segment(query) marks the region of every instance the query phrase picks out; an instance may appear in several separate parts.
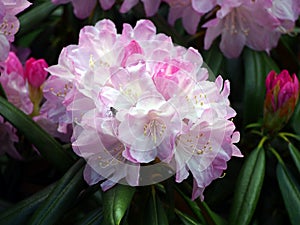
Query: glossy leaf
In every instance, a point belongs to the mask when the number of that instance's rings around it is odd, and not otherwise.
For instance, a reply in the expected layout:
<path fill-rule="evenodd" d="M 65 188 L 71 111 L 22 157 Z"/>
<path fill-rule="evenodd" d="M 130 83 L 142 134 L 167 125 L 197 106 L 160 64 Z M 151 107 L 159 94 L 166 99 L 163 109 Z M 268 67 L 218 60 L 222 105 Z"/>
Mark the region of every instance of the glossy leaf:
<path fill-rule="evenodd" d="M 284 165 L 278 163 L 276 173 L 277 171 L 277 178 L 284 202 L 286 208 L 292 225 L 299 225 L 300 217 L 300 189 L 299 185 Z"/>
<path fill-rule="evenodd" d="M 264 99 L 265 95 L 265 79 L 268 74 L 271 70 L 276 70 L 274 71 L 279 72 L 279 68 L 271 58 L 267 56 L 265 52 L 259 52 L 248 49 L 245 49 L 243 57 L 244 58 L 245 76 L 244 101 L 244 109 L 243 107 L 244 115 L 244 124 L 247 124 L 255 122 L 262 116 Z"/>
<path fill-rule="evenodd" d="M 52 190 L 53 190 L 55 185 L 51 185 L 39 192 L 20 202 L 10 207 L 4 211 L 3 210 L 0 214 L 0 224 L 10 225 L 19 224 L 25 224 L 29 217 L 39 206 L 47 197 Z"/>
<path fill-rule="evenodd" d="M 60 170 L 63 171 L 67 170 L 72 164 L 74 160 L 70 156 L 55 139 L 51 136 L 45 131 L 28 116 L 5 99 L 0 96 L 0 114 L 5 118 L 19 130 L 25 136 L 27 140 L 31 143 L 38 149 L 42 156 Z"/>
<path fill-rule="evenodd" d="M 54 4 L 50 1 L 46 1 L 46 2 L 36 5 L 35 4 L 31 6 L 31 10 L 28 11 L 19 17 L 20 25 L 20 29 L 17 34 L 17 36 L 21 36 L 30 31 L 36 29 L 41 22 L 49 17 L 49 15 L 59 6 Z"/>
<path fill-rule="evenodd" d="M 242 168 L 239 174 L 234 193 L 234 197 L 232 206 L 229 220 L 229 224 L 234 224 L 245 225 L 249 224 L 255 209 L 260 193 L 264 178 L 266 162 L 265 161 L 265 153 L 263 147 L 258 147 L 252 151 L 244 163 Z"/>
<path fill-rule="evenodd" d="M 168 221 L 165 211 L 162 204 L 155 191 L 153 186 L 152 190 L 152 194 L 148 202 L 147 209 L 146 207 L 145 223 L 143 224 L 148 225 L 167 225 L 169 224 Z"/>
<path fill-rule="evenodd" d="M 81 159 L 76 162 L 60 180 L 54 189 L 49 195 L 45 201 L 38 209 L 31 218 L 28 225 L 39 225 L 54 224 L 65 212 L 69 208 L 72 203 L 74 203 L 78 195 L 83 189 L 85 186 L 85 182 L 83 179 L 83 170 L 84 160 Z"/>
<path fill-rule="evenodd" d="M 103 198 L 103 212 L 104 220 L 103 224 L 108 225 L 119 225 L 121 222 L 130 204 L 135 192 L 135 188 L 134 187 L 118 184 L 117 185 L 105 192 L 104 191 Z"/>
<path fill-rule="evenodd" d="M 175 209 L 175 212 L 178 216 L 184 225 L 200 225 L 202 224 L 197 221 L 192 217 L 184 213 L 179 210 Z"/>
<path fill-rule="evenodd" d="M 289 147 L 290 153 L 298 170 L 299 174 L 300 172 L 300 153 L 298 149 L 291 143 L 289 143 Z"/>

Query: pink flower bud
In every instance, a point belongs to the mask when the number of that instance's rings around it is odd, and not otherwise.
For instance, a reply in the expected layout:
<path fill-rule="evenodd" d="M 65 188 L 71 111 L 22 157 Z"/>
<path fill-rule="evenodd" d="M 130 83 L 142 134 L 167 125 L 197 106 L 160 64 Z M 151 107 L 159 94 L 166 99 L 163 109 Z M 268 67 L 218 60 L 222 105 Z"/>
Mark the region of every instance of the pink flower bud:
<path fill-rule="evenodd" d="M 269 131 L 276 132 L 280 130 L 288 121 L 293 113 L 299 97 L 299 83 L 298 79 L 294 73 L 291 77 L 287 69 L 280 72 L 282 73 L 277 74 L 273 70 L 269 73 L 266 79 L 266 96 L 264 104 L 264 128 Z"/>
<path fill-rule="evenodd" d="M 23 67 L 19 59 L 14 52 L 9 52 L 8 58 L 7 58 L 5 62 L 6 70 L 7 74 L 9 74 L 13 72 L 15 72 L 23 77 L 24 76 L 23 71 Z"/>
<path fill-rule="evenodd" d="M 27 60 L 25 66 L 25 77 L 28 81 L 29 84 L 33 87 L 37 88 L 41 86 L 44 82 L 46 78 L 48 73 L 48 72 L 44 69 L 48 67 L 48 65 L 44 59 L 39 59 L 37 60 L 33 58 L 31 58 Z"/>

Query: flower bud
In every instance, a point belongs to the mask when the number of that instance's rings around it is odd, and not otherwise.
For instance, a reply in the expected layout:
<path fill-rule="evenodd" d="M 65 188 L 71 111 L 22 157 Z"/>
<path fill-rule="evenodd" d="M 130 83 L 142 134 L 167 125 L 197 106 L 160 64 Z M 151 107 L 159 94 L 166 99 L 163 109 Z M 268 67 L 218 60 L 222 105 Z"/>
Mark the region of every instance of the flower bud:
<path fill-rule="evenodd" d="M 299 83 L 298 79 L 294 73 L 291 77 L 287 70 L 283 70 L 277 75 L 275 71 L 271 71 L 268 75 L 266 79 L 266 95 L 264 105 L 264 129 L 269 132 L 274 133 L 279 131 L 288 121 L 293 113 L 298 100 L 299 94 Z"/>
<path fill-rule="evenodd" d="M 25 68 L 25 77 L 30 85 L 35 88 L 39 88 L 44 82 L 47 76 L 48 72 L 44 69 L 48 67 L 48 65 L 44 59 L 39 59 L 37 60 L 33 58 L 30 58 L 30 59 L 26 61 Z"/>

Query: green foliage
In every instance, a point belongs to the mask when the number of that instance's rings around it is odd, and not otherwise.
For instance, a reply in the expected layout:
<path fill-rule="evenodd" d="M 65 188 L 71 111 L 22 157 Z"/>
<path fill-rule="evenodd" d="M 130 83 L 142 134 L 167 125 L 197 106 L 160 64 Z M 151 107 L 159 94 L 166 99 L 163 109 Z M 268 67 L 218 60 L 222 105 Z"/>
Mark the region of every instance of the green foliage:
<path fill-rule="evenodd" d="M 104 220 L 103 225 L 120 225 L 123 218 L 129 206 L 134 194 L 135 190 L 133 187 L 122 185 L 118 185 L 114 187 L 103 193 L 103 214 Z"/>
<path fill-rule="evenodd" d="M 251 219 L 256 208 L 256 205 L 259 197 L 263 182 L 265 173 L 265 169 L 266 165 L 264 148 L 262 146 L 258 146 L 255 150 L 252 151 L 244 163 L 242 168 L 237 179 L 236 187 L 232 206 L 230 215 L 229 224 L 233 224 L 246 225 L 250 223 Z"/>
<path fill-rule="evenodd" d="M 245 49 L 243 56 L 244 61 L 245 73 L 245 87 L 243 91 L 244 95 L 243 109 L 244 115 L 244 125 L 255 122 L 262 116 L 264 99 L 265 95 L 265 79 L 269 72 L 272 70 L 279 72 L 279 69 L 275 62 L 264 52 L 257 52 L 249 49 Z"/>
<path fill-rule="evenodd" d="M 300 218 L 300 187 L 298 182 L 297 181 L 284 165 L 280 163 L 278 163 L 276 171 L 278 181 L 284 202 L 286 208 L 292 225 L 296 225 L 299 224 Z M 298 176 L 299 178 L 299 174 L 298 172 Z"/>

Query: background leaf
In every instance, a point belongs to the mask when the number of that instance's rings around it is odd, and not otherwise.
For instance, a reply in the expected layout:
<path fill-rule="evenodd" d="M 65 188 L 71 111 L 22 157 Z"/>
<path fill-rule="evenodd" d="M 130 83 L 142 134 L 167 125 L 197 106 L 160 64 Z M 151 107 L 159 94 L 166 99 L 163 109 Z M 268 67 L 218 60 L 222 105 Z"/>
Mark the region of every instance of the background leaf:
<path fill-rule="evenodd" d="M 286 208 L 292 225 L 299 225 L 300 217 L 300 187 L 299 185 L 285 166 L 280 163 L 278 163 L 276 171 L 277 173 L 277 178 L 284 202 Z"/>
<path fill-rule="evenodd" d="M 291 143 L 289 143 L 289 147 L 290 153 L 298 170 L 299 174 L 300 172 L 300 153 L 298 149 Z"/>
<path fill-rule="evenodd" d="M 25 224 L 29 217 L 39 206 L 48 196 L 50 192 L 54 189 L 55 185 L 54 184 L 49 186 L 43 190 L 24 200 L 12 206 L 6 210 L 0 213 L 0 224 L 10 225 L 17 224 Z"/>
<path fill-rule="evenodd" d="M 248 49 L 245 49 L 243 55 L 245 71 L 245 87 L 243 91 L 244 93 L 244 101 L 243 105 L 244 119 L 244 124 L 246 125 L 250 123 L 256 122 L 262 116 L 264 99 L 265 95 L 265 79 L 268 74 L 272 69 L 279 73 L 279 69 L 275 62 L 264 52 L 259 52 Z"/>
<path fill-rule="evenodd" d="M 162 203 L 156 194 L 154 186 L 152 186 L 152 194 L 147 204 L 148 204 L 146 208 L 145 215 L 145 222 L 144 220 L 145 225 L 169 225 L 168 220 L 164 209 Z"/>
<path fill-rule="evenodd" d="M 251 152 L 244 163 L 237 180 L 236 187 L 234 193 L 234 197 L 229 220 L 229 224 L 248 225 L 256 208 L 256 206 L 259 196 L 264 178 L 265 170 L 265 153 L 263 147 L 258 147 Z"/>
<path fill-rule="evenodd" d="M 84 160 L 80 159 L 77 163 L 73 165 L 63 177 L 59 180 L 57 185 L 49 195 L 45 201 L 37 210 L 31 218 L 27 225 L 39 225 L 54 224 L 62 216 L 72 203 L 74 203 L 78 195 L 83 189 L 85 186 L 85 182 L 83 179 L 83 170 Z"/>

